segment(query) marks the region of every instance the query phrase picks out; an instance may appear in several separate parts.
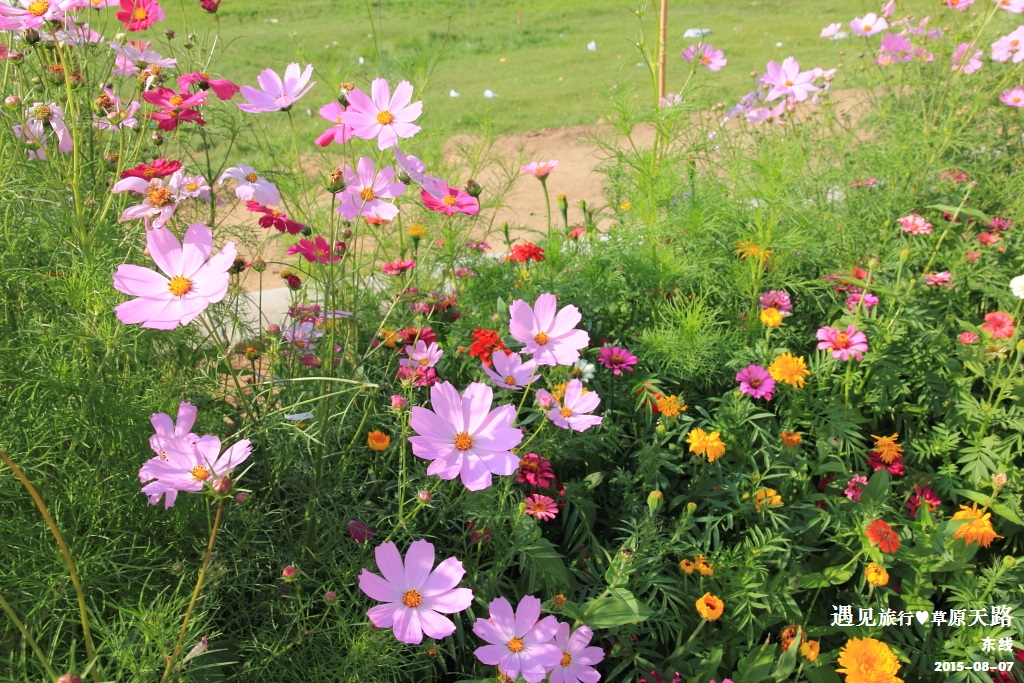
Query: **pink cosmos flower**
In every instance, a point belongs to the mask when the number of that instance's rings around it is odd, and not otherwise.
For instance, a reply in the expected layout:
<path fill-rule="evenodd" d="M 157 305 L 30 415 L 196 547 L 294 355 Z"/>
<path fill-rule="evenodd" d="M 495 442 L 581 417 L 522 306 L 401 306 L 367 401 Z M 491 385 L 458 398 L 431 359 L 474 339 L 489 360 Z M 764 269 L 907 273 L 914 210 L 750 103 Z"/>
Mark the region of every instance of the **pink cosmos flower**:
<path fill-rule="evenodd" d="M 933 226 L 929 223 L 920 215 L 912 214 L 897 219 L 902 231 L 915 235 L 923 235 L 932 233 Z"/>
<path fill-rule="evenodd" d="M 382 265 L 382 271 L 385 275 L 394 276 L 400 275 L 416 266 L 416 260 L 408 260 L 404 261 L 400 260 L 396 260 Z"/>
<path fill-rule="evenodd" d="M 448 381 L 431 387 L 431 410 L 417 406 L 412 408 L 410 426 L 417 435 L 409 437 L 414 456 L 433 461 L 426 472 L 449 481 L 459 476 L 470 491 L 481 490 L 492 484 L 492 474 L 511 475 L 516 469 L 520 459 L 509 451 L 522 441 L 522 431 L 512 427 L 516 414 L 515 406 L 506 404 L 490 411 L 493 395 L 492 388 L 476 382 L 469 385 L 462 396 Z"/>
<path fill-rule="evenodd" d="M 264 113 L 276 111 L 287 111 L 293 104 L 307 93 L 316 83 L 309 83 L 313 70 L 313 65 L 309 64 L 300 74 L 300 64 L 292 62 L 286 67 L 284 79 L 271 69 L 266 69 L 256 78 L 261 90 L 251 86 L 241 86 L 240 93 L 248 102 L 237 104 L 240 110 L 250 113 Z"/>
<path fill-rule="evenodd" d="M 1024 0 L 996 0 L 999 8 L 1012 13 L 1024 13 Z"/>
<path fill-rule="evenodd" d="M 549 683 L 597 683 L 600 679 L 600 674 L 592 667 L 604 659 L 605 654 L 602 648 L 594 646 L 588 647 L 594 634 L 588 626 L 582 625 L 573 632 L 569 623 L 559 623 L 552 643 L 562 651 L 562 658 L 549 675 Z"/>
<path fill-rule="evenodd" d="M 984 331 L 993 339 L 1007 339 L 1012 337 L 1015 331 L 1015 326 L 1013 317 L 1008 313 L 996 311 L 985 315 L 985 323 L 981 324 L 979 328 Z"/>
<path fill-rule="evenodd" d="M 682 56 L 685 61 L 689 63 L 696 62 L 706 67 L 711 71 L 716 72 L 722 69 L 727 63 L 722 50 L 715 50 L 711 44 L 699 44 L 690 46 L 683 51 Z"/>
<path fill-rule="evenodd" d="M 951 59 L 952 63 L 952 71 L 962 70 L 966 74 L 971 74 L 976 72 L 981 69 L 983 64 L 981 60 L 983 54 L 981 50 L 975 50 L 972 55 L 968 56 L 968 51 L 970 47 L 970 43 L 959 43 L 955 49 Z"/>
<path fill-rule="evenodd" d="M 477 619 L 473 627 L 473 633 L 489 644 L 478 648 L 473 652 L 480 662 L 489 666 L 498 666 L 503 674 L 514 681 L 520 674 L 529 683 L 540 683 L 553 668 L 560 664 L 562 657 L 562 650 L 552 643 L 559 623 L 553 615 L 540 620 L 541 600 L 532 596 L 523 596 L 515 613 L 509 602 L 503 596 L 494 600 L 489 604 L 490 619 Z"/>
<path fill-rule="evenodd" d="M 23 128 L 28 131 L 34 139 L 42 143 L 46 137 L 45 130 L 52 130 L 58 141 L 58 152 L 67 153 L 73 150 L 74 143 L 70 133 L 64 121 L 62 108 L 55 103 L 45 104 L 41 102 L 36 102 L 26 112 L 26 121 Z"/>
<path fill-rule="evenodd" d="M 776 382 L 764 367 L 757 365 L 749 365 L 736 374 L 735 378 L 740 384 L 740 392 L 747 394 L 756 399 L 763 398 L 771 402 Z"/>
<path fill-rule="evenodd" d="M 847 362 L 852 355 L 858 361 L 862 360 L 863 353 L 869 350 L 865 332 L 856 331 L 855 326 L 850 324 L 845 332 L 825 325 L 817 331 L 818 349 L 831 351 L 833 357 Z"/>
<path fill-rule="evenodd" d="M 855 474 L 849 481 L 844 492 L 847 498 L 859 502 L 861 499 L 863 492 L 863 486 L 868 483 L 868 478 L 863 475 Z"/>
<path fill-rule="evenodd" d="M 783 290 L 771 290 L 762 294 L 759 298 L 759 305 L 761 309 L 774 308 L 783 316 L 790 316 L 793 307 L 790 296 Z"/>
<path fill-rule="evenodd" d="M 371 528 L 356 520 L 350 520 L 347 525 L 347 529 L 350 536 L 356 543 L 366 543 L 375 536 L 375 532 Z"/>
<path fill-rule="evenodd" d="M 930 512 L 934 513 L 938 506 L 942 504 L 942 500 L 928 487 L 922 487 L 916 484 L 914 492 L 910 497 L 907 503 L 907 509 L 910 510 L 911 517 L 915 519 L 922 504 L 926 505 Z"/>
<path fill-rule="evenodd" d="M 382 200 L 399 197 L 405 190 L 405 184 L 395 181 L 395 169 L 389 166 L 376 173 L 373 160 L 368 157 L 361 157 L 357 163 L 356 171 L 346 165 L 344 169 L 344 180 L 346 187 L 342 192 L 335 195 L 340 202 L 337 211 L 347 220 L 352 220 L 358 215 L 392 221 L 399 213 L 399 208 L 393 203 Z"/>
<path fill-rule="evenodd" d="M 149 443 L 151 448 L 157 456 L 166 455 L 166 450 L 170 441 L 186 441 L 194 444 L 200 437 L 191 432 L 197 416 L 197 408 L 193 404 L 182 401 L 179 405 L 176 424 L 167 413 L 154 413 L 151 417 L 151 423 L 155 432 L 150 438 Z M 140 481 L 147 481 L 153 477 L 143 479 L 140 474 Z"/>
<path fill-rule="evenodd" d="M 61 23 L 65 23 L 67 12 L 74 3 L 74 0 L 18 0 L 18 5 L 12 6 L 0 3 L 0 30 L 17 31 L 28 29 L 38 29 L 50 21 Z"/>
<path fill-rule="evenodd" d="M 820 33 L 820 37 L 823 38 L 831 39 L 838 35 L 842 28 L 842 24 L 837 22 L 838 23 L 833 23 L 826 27 L 822 29 Z"/>
<path fill-rule="evenodd" d="M 442 614 L 452 614 L 464 611 L 472 604 L 473 594 L 470 589 L 456 587 L 466 573 L 461 563 L 456 557 L 447 558 L 434 569 L 435 553 L 434 546 L 426 540 L 418 540 L 411 544 L 404 562 L 394 542 L 384 543 L 375 549 L 376 563 L 384 577 L 363 569 L 359 579 L 359 589 L 371 598 L 385 604 L 371 608 L 366 615 L 378 628 L 392 628 L 398 641 L 410 644 L 422 643 L 424 633 L 430 638 L 441 639 L 451 635 L 456 629 L 455 624 Z"/>
<path fill-rule="evenodd" d="M 123 45 L 113 41 L 108 44 L 118 56 L 115 61 L 114 75 L 134 76 L 140 68 L 146 68 L 150 66 L 158 66 L 164 69 L 174 68 L 177 63 L 177 58 L 165 58 L 159 52 L 149 50 L 150 41 L 132 41 Z"/>
<path fill-rule="evenodd" d="M 765 99 L 766 103 L 781 97 L 791 97 L 797 102 L 806 100 L 812 91 L 818 90 L 817 86 L 813 85 L 814 74 L 810 71 L 800 72 L 797 60 L 792 57 L 787 57 L 780 66 L 773 60 L 768 63 L 766 73 L 761 82 L 766 86 L 772 86 Z"/>
<path fill-rule="evenodd" d="M 532 162 L 521 167 L 521 174 L 526 175 L 532 175 L 543 181 L 559 164 L 559 160 L 550 160 L 546 162 Z"/>
<path fill-rule="evenodd" d="M 462 279 L 471 277 L 475 277 L 478 275 L 477 272 L 469 268 L 461 267 L 456 269 L 452 272 L 456 278 Z"/>
<path fill-rule="evenodd" d="M 493 353 L 490 358 L 493 369 L 485 363 L 481 365 L 485 373 L 499 388 L 518 390 L 536 380 L 540 376 L 535 373 L 537 365 L 535 360 L 522 361 L 520 354 L 516 353 L 507 354 L 501 353 Z"/>
<path fill-rule="evenodd" d="M 1004 90 L 1000 96 L 1000 100 L 1006 105 L 1017 108 L 1024 107 L 1024 88 L 1017 86 L 1015 88 Z"/>
<path fill-rule="evenodd" d="M 327 147 L 330 143 L 345 144 L 353 135 L 351 126 L 345 121 L 345 110 L 339 102 L 333 101 L 320 108 L 319 116 L 334 124 L 315 139 L 315 144 L 322 147 Z"/>
<path fill-rule="evenodd" d="M 991 57 L 994 61 L 1005 63 L 1012 57 L 1013 62 L 1017 63 L 1024 60 L 1024 26 L 1020 26 L 1008 35 L 1001 37 L 991 45 L 992 50 Z"/>
<path fill-rule="evenodd" d="M 589 336 L 586 331 L 575 329 L 582 317 L 578 309 L 571 305 L 557 311 L 557 298 L 553 293 L 540 294 L 533 309 L 524 300 L 516 300 L 510 307 L 510 333 L 513 338 L 526 345 L 522 352 L 532 354 L 537 365 L 572 365 L 580 358 L 579 349 L 585 348 L 589 343 Z"/>
<path fill-rule="evenodd" d="M 874 13 L 868 13 L 862 18 L 858 17 L 850 22 L 850 26 L 851 30 L 855 35 L 867 37 L 874 35 L 888 29 L 889 25 L 885 18 L 876 16 Z"/>
<path fill-rule="evenodd" d="M 637 357 L 624 348 L 616 346 L 609 347 L 605 346 L 600 349 L 597 360 L 608 369 L 612 370 L 614 375 L 619 376 L 623 370 L 631 372 L 638 361 Z"/>
<path fill-rule="evenodd" d="M 164 11 L 156 0 L 120 0 L 121 11 L 117 12 L 115 16 L 117 20 L 125 24 L 125 29 L 129 31 L 141 31 L 147 29 L 157 22 L 164 20 L 165 16 Z"/>
<path fill-rule="evenodd" d="M 281 334 L 284 342 L 300 352 L 310 352 L 316 349 L 316 340 L 323 336 L 323 329 L 316 329 L 316 323 L 306 320 L 294 323 Z"/>
<path fill-rule="evenodd" d="M 287 255 L 300 254 L 308 261 L 315 263 L 335 263 L 339 261 L 346 250 L 345 242 L 337 242 L 332 250 L 328 241 L 321 236 L 316 236 L 313 241 L 306 239 L 301 239 L 298 244 L 290 246 L 286 251 Z"/>
<path fill-rule="evenodd" d="M 443 352 L 435 341 L 428 344 L 422 340 L 418 340 L 415 345 L 406 346 L 404 350 L 408 357 L 399 360 L 399 364 L 404 367 L 416 367 L 424 369 L 434 367 L 443 355 Z"/>
<path fill-rule="evenodd" d="M 233 241 L 228 243 L 212 259 L 212 230 L 203 223 L 196 223 L 189 226 L 182 244 L 167 228 L 157 228 L 147 231 L 147 243 L 150 254 L 164 275 L 133 264 L 121 264 L 114 275 L 114 287 L 120 292 L 138 297 L 114 308 L 118 318 L 124 325 L 141 323 L 144 328 L 168 330 L 188 324 L 212 303 L 220 302 L 226 296 L 229 280 L 228 271 L 237 254 Z"/>
<path fill-rule="evenodd" d="M 554 499 L 540 494 L 533 494 L 524 500 L 526 507 L 525 514 L 536 517 L 539 521 L 547 521 L 556 518 L 559 511 Z"/>
<path fill-rule="evenodd" d="M 175 172 L 167 182 L 160 178 L 155 178 L 149 181 L 133 176 L 121 179 L 111 187 L 111 193 L 117 193 L 128 191 L 144 196 L 143 203 L 128 207 L 122 213 L 118 221 L 123 222 L 130 220 L 143 219 L 147 221 L 147 227 L 161 228 L 173 215 L 177 208 L 178 196 L 176 190 L 184 175 L 180 170 Z"/>
<path fill-rule="evenodd" d="M 190 86 L 194 84 L 202 91 L 212 90 L 219 99 L 224 101 L 229 100 L 241 90 L 240 86 L 226 79 L 212 79 L 207 72 L 191 72 L 178 77 L 177 82 L 179 88 L 183 93 L 187 91 Z"/>
<path fill-rule="evenodd" d="M 245 202 L 254 201 L 266 206 L 275 206 L 281 202 L 280 192 L 274 184 L 262 177 L 256 174 L 253 167 L 241 164 L 225 169 L 217 184 L 223 184 L 224 180 L 230 178 L 237 180 L 235 194 L 238 199 Z"/>
<path fill-rule="evenodd" d="M 913 46 L 911 42 L 907 37 L 897 34 L 890 33 L 885 35 L 882 40 L 880 46 L 880 55 L 876 62 L 881 65 L 888 65 L 894 62 L 908 62 L 913 60 Z"/>
<path fill-rule="evenodd" d="M 377 139 L 379 150 L 384 150 L 397 146 L 399 138 L 411 138 L 422 129 L 412 123 L 422 114 L 422 101 L 411 103 L 413 88 L 409 81 L 402 81 L 396 86 L 393 96 L 386 80 L 382 78 L 377 78 L 371 83 L 371 96 L 357 89 L 348 93 L 349 106 L 345 114 L 346 121 L 352 128 L 353 135 L 366 140 Z"/>
<path fill-rule="evenodd" d="M 421 198 L 425 208 L 450 216 L 457 212 L 469 215 L 476 215 L 480 208 L 477 198 L 455 188 L 447 187 L 441 199 L 437 198 L 425 188 L 421 190 Z"/>
<path fill-rule="evenodd" d="M 884 7 L 882 11 L 882 17 L 887 19 L 892 16 L 896 9 L 896 0 L 889 0 Z"/>
<path fill-rule="evenodd" d="M 976 334 L 969 331 L 964 331 L 958 335 L 958 339 L 959 343 L 963 345 L 968 346 L 972 345 L 977 342 L 981 338 Z"/>
<path fill-rule="evenodd" d="M 148 460 L 140 471 L 140 480 L 143 476 L 153 480 L 142 487 L 141 492 L 149 497 L 149 505 L 156 505 L 163 496 L 166 510 L 172 507 L 179 492 L 200 492 L 208 484 L 213 484 L 216 480 L 230 475 L 233 469 L 246 460 L 253 451 L 249 439 L 240 440 L 221 453 L 221 440 L 216 436 L 209 435 L 199 438 L 191 443 L 183 439 L 167 441 L 164 454 Z"/>
<path fill-rule="evenodd" d="M 287 232 L 292 235 L 299 234 L 304 229 L 304 225 L 289 218 L 284 212 L 262 205 L 258 202 L 254 201 L 246 201 L 246 209 L 251 212 L 264 214 L 258 219 L 258 225 L 263 228 L 275 227 L 279 232 Z M 343 241 L 335 244 L 336 250 L 339 245 L 344 245 Z M 344 253 L 343 249 L 338 253 Z M 287 253 L 295 253 L 291 251 Z"/>
<path fill-rule="evenodd" d="M 205 104 L 208 94 L 204 91 L 189 94 L 186 90 L 178 94 L 169 88 L 162 87 L 142 94 L 144 100 L 159 107 L 169 110 L 183 110 Z"/>
<path fill-rule="evenodd" d="M 659 99 L 659 108 L 664 109 L 682 104 L 684 101 L 681 95 L 677 93 L 666 93 L 666 95 Z"/>
<path fill-rule="evenodd" d="M 960 11 L 964 11 L 973 4 L 975 0 L 943 0 L 943 4 L 949 7 Z"/>
<path fill-rule="evenodd" d="M 584 389 L 582 382 L 577 379 L 572 379 L 566 387 L 562 403 L 560 405 L 556 402 L 554 407 L 547 414 L 554 424 L 564 429 L 570 429 L 581 432 L 602 422 L 604 418 L 588 414 L 595 410 L 600 403 L 600 396 L 595 392 Z M 536 399 L 540 400 L 539 391 Z"/>
<path fill-rule="evenodd" d="M 396 164 L 400 170 L 407 178 L 400 176 L 400 180 L 407 183 L 411 180 L 421 187 L 424 191 L 436 200 L 442 201 L 449 193 L 447 183 L 441 179 L 425 174 L 425 164 L 418 158 L 412 155 L 407 155 L 396 146 L 394 150 Z"/>
<path fill-rule="evenodd" d="M 533 487 L 549 488 L 556 480 L 549 460 L 535 453 L 528 453 L 520 459 L 517 477 L 518 483 L 527 483 Z"/>
<path fill-rule="evenodd" d="M 849 294 L 846 300 L 846 307 L 852 313 L 856 311 L 858 305 L 863 305 L 864 309 L 868 310 L 879 303 L 879 298 L 874 294 L 866 292 L 854 292 Z"/>
<path fill-rule="evenodd" d="M 941 286 L 952 287 L 951 278 L 951 273 L 947 271 L 936 273 L 923 275 L 924 283 L 927 286 Z"/>
<path fill-rule="evenodd" d="M 135 116 L 142 105 L 136 101 L 131 101 L 126 109 L 112 89 L 104 88 L 104 94 L 109 102 L 109 106 L 102 109 L 102 115 L 94 116 L 94 126 L 102 130 L 119 130 L 125 127 L 136 129 L 139 121 Z"/>

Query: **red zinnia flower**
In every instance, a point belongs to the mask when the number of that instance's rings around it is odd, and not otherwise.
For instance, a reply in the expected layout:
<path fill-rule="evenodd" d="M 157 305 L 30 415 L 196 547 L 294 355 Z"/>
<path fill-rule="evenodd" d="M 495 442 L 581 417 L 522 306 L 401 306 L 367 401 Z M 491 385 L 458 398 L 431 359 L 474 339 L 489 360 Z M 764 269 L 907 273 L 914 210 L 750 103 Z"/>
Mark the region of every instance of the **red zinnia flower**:
<path fill-rule="evenodd" d="M 168 161 L 164 158 L 157 158 L 152 165 L 141 163 L 132 169 L 127 169 L 121 173 L 120 178 L 137 177 L 147 180 L 169 176 L 182 168 L 181 162 L 177 161 Z"/>
<path fill-rule="evenodd" d="M 540 262 L 544 260 L 544 249 L 531 242 L 521 244 L 517 244 L 511 248 L 509 259 L 520 263 L 524 263 L 531 259 Z"/>
<path fill-rule="evenodd" d="M 866 535 L 872 543 L 877 544 L 882 552 L 889 553 L 895 553 L 900 546 L 899 536 L 885 520 L 876 520 L 870 523 L 866 531 Z"/>
<path fill-rule="evenodd" d="M 273 227 L 282 232 L 287 232 L 293 235 L 300 233 L 304 228 L 303 224 L 288 218 L 285 213 L 260 204 L 255 201 L 246 201 L 246 208 L 252 212 L 265 214 L 259 219 L 258 224 L 263 228 L 268 228 Z"/>
<path fill-rule="evenodd" d="M 490 355 L 495 351 L 504 350 L 505 346 L 497 331 L 484 329 L 480 328 L 476 328 L 470 337 L 473 341 L 469 348 L 469 353 L 471 357 L 478 357 L 487 367 L 491 367 Z"/>

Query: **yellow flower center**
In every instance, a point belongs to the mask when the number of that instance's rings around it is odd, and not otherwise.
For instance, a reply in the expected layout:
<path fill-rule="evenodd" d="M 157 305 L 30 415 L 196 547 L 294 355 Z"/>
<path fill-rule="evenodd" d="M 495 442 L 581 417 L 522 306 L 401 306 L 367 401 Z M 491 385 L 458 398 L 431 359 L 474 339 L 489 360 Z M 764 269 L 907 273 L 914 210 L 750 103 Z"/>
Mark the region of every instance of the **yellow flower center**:
<path fill-rule="evenodd" d="M 195 481 L 199 482 L 207 479 L 211 476 L 208 470 L 205 466 L 200 465 L 195 467 L 191 470 L 191 474 Z"/>
<path fill-rule="evenodd" d="M 445 195 L 442 201 L 447 206 L 455 206 L 457 199 L 452 195 Z"/>
<path fill-rule="evenodd" d="M 148 15 L 147 11 L 142 8 L 136 8 L 132 14 L 132 18 L 136 21 L 142 21 L 146 19 Z"/>
<path fill-rule="evenodd" d="M 171 105 L 176 107 L 181 105 L 184 101 L 184 98 L 180 95 L 174 95 L 168 100 Z"/>
<path fill-rule="evenodd" d="M 874 25 L 868 24 L 864 24 L 862 29 L 866 32 L 870 32 L 872 30 L 873 26 Z"/>
<path fill-rule="evenodd" d="M 619 354 L 613 354 L 610 359 L 613 364 L 621 364 L 623 360 L 623 357 Z"/>
<path fill-rule="evenodd" d="M 414 589 L 410 589 L 403 594 L 402 602 L 406 607 L 415 608 L 420 606 L 422 602 L 422 598 L 419 592 Z"/>
<path fill-rule="evenodd" d="M 789 87 L 793 86 L 793 81 L 789 80 L 788 80 L 786 81 L 785 82 L 785 86 Z"/>
<path fill-rule="evenodd" d="M 377 122 L 381 125 L 388 125 L 392 124 L 394 120 L 394 117 L 389 111 L 385 110 L 378 113 L 376 117 Z"/>
<path fill-rule="evenodd" d="M 34 108 L 34 118 L 38 121 L 47 122 L 51 119 L 52 111 L 49 106 L 41 105 Z"/>
<path fill-rule="evenodd" d="M 208 81 L 209 81 L 209 74 L 206 72 L 200 72 L 199 74 L 203 80 Z"/>
<path fill-rule="evenodd" d="M 455 436 L 454 445 L 458 450 L 463 451 L 470 449 L 473 445 L 473 440 L 472 436 L 465 432 L 460 432 Z"/>
<path fill-rule="evenodd" d="M 418 362 L 420 366 L 425 366 L 429 364 L 429 358 L 419 358 Z"/>
<path fill-rule="evenodd" d="M 560 410 L 560 414 L 563 418 L 567 418 L 572 416 L 572 410 L 566 407 L 564 407 Z"/>
<path fill-rule="evenodd" d="M 549 340 L 548 336 L 545 332 L 541 331 L 535 335 L 535 342 L 539 345 L 543 346 L 547 344 Z"/>
<path fill-rule="evenodd" d="M 254 173 L 251 172 L 245 175 L 245 180 L 250 183 L 254 183 L 258 181 L 258 176 Z"/>
<path fill-rule="evenodd" d="M 522 651 L 524 646 L 523 640 L 517 637 L 514 637 L 508 641 L 507 646 L 510 651 L 514 653 L 518 653 Z"/>
<path fill-rule="evenodd" d="M 360 191 L 360 197 L 365 201 L 371 201 L 375 199 L 375 192 L 370 188 L 365 188 Z"/>
<path fill-rule="evenodd" d="M 844 348 L 848 345 L 849 341 L 849 337 L 845 332 L 841 332 L 836 336 L 835 340 L 835 344 L 837 347 Z"/>
<path fill-rule="evenodd" d="M 573 660 L 572 655 L 568 652 L 563 651 L 562 655 L 563 655 L 560 661 L 560 665 L 564 667 L 569 666 Z"/>
<path fill-rule="evenodd" d="M 175 296 L 182 296 L 191 291 L 193 286 L 191 280 L 182 276 L 176 276 L 170 280 L 168 287 L 169 291 Z"/>
<path fill-rule="evenodd" d="M 147 195 L 147 200 L 153 207 L 162 207 L 170 202 L 172 198 L 172 193 L 170 189 L 161 187 L 150 190 Z"/>
<path fill-rule="evenodd" d="M 185 185 L 187 191 L 192 192 L 196 192 L 199 188 L 198 184 L 195 182 L 190 182 Z"/>
<path fill-rule="evenodd" d="M 506 385 L 511 386 L 515 385 L 516 383 L 514 376 L 511 375 L 504 377 L 504 381 Z"/>
<path fill-rule="evenodd" d="M 34 16 L 41 16 L 47 12 L 49 8 L 49 2 L 45 0 L 38 0 L 33 2 L 28 6 L 27 11 Z"/>

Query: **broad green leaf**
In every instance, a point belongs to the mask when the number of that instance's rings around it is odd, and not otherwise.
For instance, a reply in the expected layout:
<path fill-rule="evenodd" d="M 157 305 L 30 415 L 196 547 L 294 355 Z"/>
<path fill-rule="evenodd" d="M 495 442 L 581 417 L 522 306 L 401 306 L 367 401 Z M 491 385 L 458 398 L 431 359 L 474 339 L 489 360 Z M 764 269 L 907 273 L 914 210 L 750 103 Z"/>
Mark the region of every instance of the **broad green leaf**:
<path fill-rule="evenodd" d="M 764 680 L 770 675 L 774 660 L 774 645 L 765 644 L 757 651 L 752 652 L 738 662 L 738 679 L 746 683 L 758 683 Z"/>
<path fill-rule="evenodd" d="M 608 594 L 584 604 L 585 623 L 593 629 L 604 628 L 611 628 L 628 624 L 635 624 L 645 620 L 651 615 L 652 611 L 648 606 L 637 600 L 630 591 L 622 588 L 614 588 Z"/>

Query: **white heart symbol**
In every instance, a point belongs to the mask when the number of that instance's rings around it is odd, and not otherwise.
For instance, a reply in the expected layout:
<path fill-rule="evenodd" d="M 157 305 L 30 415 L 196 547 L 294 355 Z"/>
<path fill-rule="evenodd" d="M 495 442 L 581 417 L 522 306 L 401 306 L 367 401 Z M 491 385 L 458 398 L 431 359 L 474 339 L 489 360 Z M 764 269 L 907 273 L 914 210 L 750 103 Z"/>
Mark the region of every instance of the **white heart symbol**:
<path fill-rule="evenodd" d="M 928 620 L 929 616 L 929 611 L 916 611 L 915 616 L 919 623 L 924 624 Z"/>

